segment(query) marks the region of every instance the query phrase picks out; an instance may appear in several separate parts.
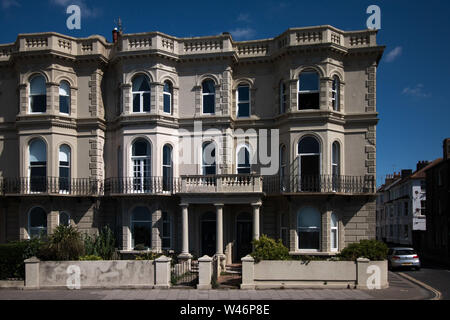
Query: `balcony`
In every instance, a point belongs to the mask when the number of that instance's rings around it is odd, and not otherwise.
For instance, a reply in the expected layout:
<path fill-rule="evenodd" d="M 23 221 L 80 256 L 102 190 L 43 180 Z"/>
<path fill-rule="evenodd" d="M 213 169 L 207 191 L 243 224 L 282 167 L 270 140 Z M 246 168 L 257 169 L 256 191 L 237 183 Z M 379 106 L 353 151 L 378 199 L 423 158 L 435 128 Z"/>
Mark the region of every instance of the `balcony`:
<path fill-rule="evenodd" d="M 376 186 L 374 176 L 354 176 L 332 175 L 295 175 L 282 177 L 278 176 L 265 176 L 263 183 L 263 191 L 267 194 L 296 193 L 329 193 L 352 194 L 370 194 L 376 192 Z"/>
<path fill-rule="evenodd" d="M 74 178 L 74 179 L 55 177 L 23 177 L 19 178 L 6 178 L 0 179 L 0 194 L 5 195 L 58 195 L 81 196 L 92 196 L 100 194 L 102 192 L 103 184 L 101 180 L 90 178 Z"/>
<path fill-rule="evenodd" d="M 197 176 L 181 176 L 181 193 L 239 193 L 262 192 L 262 177 L 255 175 L 201 175 Z"/>
<path fill-rule="evenodd" d="M 180 178 L 167 178 L 159 176 L 154 176 L 150 177 L 134 177 L 112 178 L 105 179 L 104 186 L 104 194 L 106 195 L 137 194 L 135 195 L 144 194 L 170 194 L 177 193 L 180 189 Z"/>

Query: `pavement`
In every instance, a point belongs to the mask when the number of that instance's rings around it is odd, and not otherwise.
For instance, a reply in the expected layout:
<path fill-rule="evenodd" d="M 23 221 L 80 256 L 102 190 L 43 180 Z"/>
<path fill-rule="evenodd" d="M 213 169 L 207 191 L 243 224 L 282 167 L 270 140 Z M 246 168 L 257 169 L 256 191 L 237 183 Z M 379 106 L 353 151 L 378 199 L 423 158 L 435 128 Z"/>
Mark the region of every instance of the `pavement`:
<path fill-rule="evenodd" d="M 341 289 L 277 289 L 255 290 L 223 289 L 202 290 L 173 288 L 169 289 L 89 289 L 73 290 L 65 289 L 33 290 L 11 289 L 0 289 L 0 300 L 425 300 L 435 298 L 434 293 L 394 272 L 389 272 L 388 278 L 390 286 L 386 289 L 376 290 Z"/>

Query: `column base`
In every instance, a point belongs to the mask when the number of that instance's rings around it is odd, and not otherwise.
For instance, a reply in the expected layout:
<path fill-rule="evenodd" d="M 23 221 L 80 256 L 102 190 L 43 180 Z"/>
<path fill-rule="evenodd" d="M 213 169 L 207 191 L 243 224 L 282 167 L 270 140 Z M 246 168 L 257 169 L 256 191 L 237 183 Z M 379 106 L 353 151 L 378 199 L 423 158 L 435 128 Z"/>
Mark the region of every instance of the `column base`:
<path fill-rule="evenodd" d="M 192 259 L 193 256 L 189 253 L 181 253 L 177 256 L 179 260 L 188 260 Z"/>

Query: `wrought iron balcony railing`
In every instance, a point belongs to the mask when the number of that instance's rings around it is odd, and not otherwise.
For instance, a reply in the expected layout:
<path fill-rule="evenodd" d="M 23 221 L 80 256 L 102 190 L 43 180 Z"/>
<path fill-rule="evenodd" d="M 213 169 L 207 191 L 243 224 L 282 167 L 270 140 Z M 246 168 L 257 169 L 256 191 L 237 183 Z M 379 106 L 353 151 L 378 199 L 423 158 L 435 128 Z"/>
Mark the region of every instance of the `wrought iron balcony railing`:
<path fill-rule="evenodd" d="M 103 181 L 101 180 L 90 178 L 76 178 L 46 177 L 22 177 L 18 178 L 4 178 L 0 180 L 0 192 L 5 195 L 10 194 L 12 195 L 17 194 L 50 194 L 73 195 L 97 195 L 101 193 L 103 188 Z"/>
<path fill-rule="evenodd" d="M 263 191 L 268 194 L 289 193 L 333 193 L 358 194 L 375 193 L 376 187 L 374 176 L 355 176 L 333 175 L 291 175 L 282 177 L 278 175 L 276 176 L 265 176 L 263 182 Z"/>
<path fill-rule="evenodd" d="M 144 194 L 207 193 L 239 193 L 262 192 L 269 194 L 294 193 L 329 193 L 362 194 L 375 193 L 376 182 L 373 176 L 350 176 L 318 175 L 262 176 L 256 175 L 234 174 L 228 175 L 202 175 L 174 177 L 136 177 L 108 178 L 104 180 L 89 178 L 78 178 L 40 177 L 0 178 L 0 195 L 32 195 L 47 194 L 80 196 Z"/>

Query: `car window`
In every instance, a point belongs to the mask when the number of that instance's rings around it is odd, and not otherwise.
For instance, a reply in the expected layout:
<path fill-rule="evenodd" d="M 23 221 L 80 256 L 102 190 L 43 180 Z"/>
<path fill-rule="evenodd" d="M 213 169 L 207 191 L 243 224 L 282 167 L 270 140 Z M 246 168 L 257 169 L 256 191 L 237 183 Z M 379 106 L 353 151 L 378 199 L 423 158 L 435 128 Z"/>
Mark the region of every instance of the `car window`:
<path fill-rule="evenodd" d="M 416 252 L 413 250 L 408 250 L 405 249 L 401 250 L 396 250 L 395 253 L 397 255 L 416 255 Z"/>

